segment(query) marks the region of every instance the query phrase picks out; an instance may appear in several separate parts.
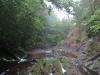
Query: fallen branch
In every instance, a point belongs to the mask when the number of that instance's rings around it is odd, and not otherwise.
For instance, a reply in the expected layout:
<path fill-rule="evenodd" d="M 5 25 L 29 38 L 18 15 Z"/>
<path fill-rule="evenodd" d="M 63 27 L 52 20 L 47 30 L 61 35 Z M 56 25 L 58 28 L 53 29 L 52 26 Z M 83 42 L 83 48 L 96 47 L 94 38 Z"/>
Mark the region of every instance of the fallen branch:
<path fill-rule="evenodd" d="M 96 60 L 96 59 L 100 57 L 100 53 L 97 54 L 91 58 L 87 60 L 87 62 Z"/>

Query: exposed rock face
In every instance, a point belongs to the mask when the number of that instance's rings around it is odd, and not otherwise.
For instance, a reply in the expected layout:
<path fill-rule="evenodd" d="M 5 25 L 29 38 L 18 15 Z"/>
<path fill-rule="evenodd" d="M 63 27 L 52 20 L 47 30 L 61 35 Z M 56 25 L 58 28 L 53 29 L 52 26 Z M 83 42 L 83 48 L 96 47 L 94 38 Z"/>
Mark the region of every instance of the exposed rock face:
<path fill-rule="evenodd" d="M 92 39 L 88 39 L 85 34 L 85 31 L 84 34 L 82 30 L 81 30 L 77 27 L 75 28 L 71 31 L 67 37 L 64 42 L 64 46 L 68 52 L 69 52 L 78 56 L 80 56 L 80 53 L 84 52 L 84 50 L 86 50 L 89 46 L 89 45 L 92 41 Z"/>
<path fill-rule="evenodd" d="M 66 54 L 67 56 L 69 52 L 70 55 L 73 54 L 77 56 L 76 60 L 78 60 L 78 63 L 83 65 L 86 67 L 80 66 L 82 67 L 79 67 L 80 72 L 81 70 L 82 75 L 89 75 L 85 70 L 88 70 L 91 74 L 90 75 L 100 75 L 98 74 L 100 70 L 99 66 L 100 64 L 100 60 L 96 59 L 94 58 L 96 57 L 92 58 L 94 59 L 90 61 L 93 63 L 91 63 L 88 61 L 87 61 L 90 57 L 91 59 L 93 55 L 94 57 L 97 53 L 100 53 L 100 40 L 98 39 L 88 39 L 90 38 L 86 37 L 86 34 L 81 31 L 80 30 L 77 26 L 76 28 L 75 28 L 71 31 L 67 37 L 64 42 L 64 48 L 65 46 L 67 53 Z M 96 74 L 92 74 L 93 73 L 98 73 Z M 100 4 L 98 5 L 96 6 L 100 6 Z M 96 1 L 99 1 L 100 2 L 99 0 Z M 99 56 L 98 58 L 100 58 Z M 95 61 L 93 60 L 95 59 Z M 86 65 L 87 64 L 89 65 Z"/>

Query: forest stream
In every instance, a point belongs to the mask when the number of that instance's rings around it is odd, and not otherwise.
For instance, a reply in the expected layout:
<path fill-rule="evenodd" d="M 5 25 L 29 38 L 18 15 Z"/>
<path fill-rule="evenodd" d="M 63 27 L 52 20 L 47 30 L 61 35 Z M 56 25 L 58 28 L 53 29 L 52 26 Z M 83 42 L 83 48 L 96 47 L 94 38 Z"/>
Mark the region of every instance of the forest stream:
<path fill-rule="evenodd" d="M 0 0 L 0 75 L 100 75 L 100 0 Z"/>
<path fill-rule="evenodd" d="M 22 59 L 15 65 L 11 68 L 6 70 L 6 71 L 1 74 L 2 75 L 100 75 L 98 72 L 94 71 L 83 65 L 81 65 L 77 62 L 76 62 L 75 58 L 74 60 L 69 60 L 71 61 L 67 60 L 70 58 L 68 57 L 62 56 L 56 57 L 59 55 L 59 49 L 57 52 L 58 52 L 58 53 L 55 53 L 56 51 L 53 51 L 49 49 L 51 51 L 42 51 L 43 52 L 41 53 L 41 51 L 36 52 L 38 54 L 40 53 L 41 54 L 46 53 L 44 54 L 46 55 L 38 59 L 30 61 L 23 59 Z M 31 52 L 30 52 L 31 54 L 33 53 Z"/>

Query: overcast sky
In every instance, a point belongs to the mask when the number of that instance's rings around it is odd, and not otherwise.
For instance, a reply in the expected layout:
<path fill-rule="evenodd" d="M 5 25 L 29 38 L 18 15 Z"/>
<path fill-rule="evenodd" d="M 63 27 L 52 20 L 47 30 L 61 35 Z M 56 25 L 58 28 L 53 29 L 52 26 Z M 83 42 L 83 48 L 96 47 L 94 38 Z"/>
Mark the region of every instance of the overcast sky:
<path fill-rule="evenodd" d="M 49 1 L 45 0 L 44 1 L 47 6 L 47 7 L 51 7 L 52 9 L 52 10 L 57 17 L 58 19 L 62 21 L 64 19 L 68 19 L 69 20 L 73 18 L 73 15 L 67 13 L 64 8 L 62 10 L 58 10 L 52 3 L 53 2 L 47 2 Z M 73 0 L 74 2 L 79 1 L 81 0 Z M 73 12 L 73 8 L 71 7 L 70 8 Z"/>

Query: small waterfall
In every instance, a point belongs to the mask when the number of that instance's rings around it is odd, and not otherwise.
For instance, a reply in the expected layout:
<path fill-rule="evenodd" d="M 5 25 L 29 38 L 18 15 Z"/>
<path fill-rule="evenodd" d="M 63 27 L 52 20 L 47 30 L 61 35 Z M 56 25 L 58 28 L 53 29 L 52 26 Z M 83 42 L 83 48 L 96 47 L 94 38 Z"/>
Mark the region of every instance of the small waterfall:
<path fill-rule="evenodd" d="M 62 73 L 65 75 L 67 75 L 67 70 L 64 69 L 63 64 L 60 64 L 61 66 Z"/>
<path fill-rule="evenodd" d="M 49 73 L 49 75 L 53 75 L 53 73 Z"/>

